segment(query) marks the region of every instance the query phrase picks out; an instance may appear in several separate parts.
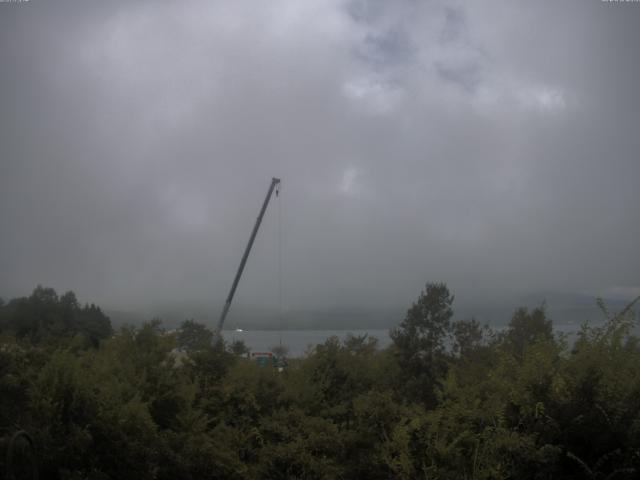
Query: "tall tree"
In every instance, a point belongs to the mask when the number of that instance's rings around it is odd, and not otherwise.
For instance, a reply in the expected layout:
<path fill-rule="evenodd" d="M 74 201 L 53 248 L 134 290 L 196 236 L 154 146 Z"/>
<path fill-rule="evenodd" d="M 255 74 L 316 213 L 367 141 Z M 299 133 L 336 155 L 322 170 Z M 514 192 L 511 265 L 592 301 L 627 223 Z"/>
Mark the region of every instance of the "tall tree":
<path fill-rule="evenodd" d="M 445 353 L 446 341 L 451 329 L 452 306 L 454 298 L 445 283 L 427 283 L 424 290 L 408 311 L 406 317 L 400 325 L 390 333 L 395 346 L 398 362 L 403 374 L 403 383 L 408 395 L 413 398 L 423 401 L 426 405 L 433 406 L 436 400 L 436 391 L 446 370 Z"/>
<path fill-rule="evenodd" d="M 213 332 L 205 327 L 203 324 L 197 322 L 192 319 L 184 321 L 179 328 L 177 340 L 179 347 L 184 349 L 187 351 L 197 351 L 205 349 L 212 344 L 213 336 Z"/>
<path fill-rule="evenodd" d="M 540 341 L 549 340 L 553 339 L 553 328 L 551 320 L 547 318 L 544 304 L 543 305 L 530 311 L 526 308 L 520 308 L 515 311 L 510 321 L 506 334 L 507 343 L 511 346 L 513 352 L 519 359 L 523 358 L 525 348 L 528 346 Z"/>

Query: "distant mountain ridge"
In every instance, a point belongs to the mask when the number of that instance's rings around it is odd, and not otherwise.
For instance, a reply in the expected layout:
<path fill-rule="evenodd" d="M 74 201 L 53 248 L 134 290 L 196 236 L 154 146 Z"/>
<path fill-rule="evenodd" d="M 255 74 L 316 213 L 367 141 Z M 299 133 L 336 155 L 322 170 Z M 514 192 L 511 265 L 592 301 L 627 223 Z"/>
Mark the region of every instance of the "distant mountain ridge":
<path fill-rule="evenodd" d="M 238 306 L 232 307 L 224 329 L 279 330 L 334 330 L 357 329 L 390 329 L 398 325 L 403 319 L 408 307 L 390 307 L 374 309 L 359 307 L 335 307 L 324 309 L 302 309 L 286 311 L 281 314 L 274 309 L 253 307 Z M 492 326 L 502 326 L 508 324 L 515 309 L 521 307 L 534 308 L 545 304 L 549 318 L 556 324 L 581 324 L 586 321 L 592 324 L 602 323 L 605 319 L 596 302 L 595 298 L 588 295 L 571 293 L 546 292 L 527 295 L 515 300 L 507 301 L 503 304 L 468 304 L 454 305 L 454 318 L 464 319 L 473 317 L 482 323 Z M 184 303 L 151 308 L 144 312 L 130 312 L 119 310 L 105 310 L 115 327 L 125 324 L 139 324 L 153 318 L 160 318 L 166 328 L 175 328 L 186 319 L 193 319 L 213 328 L 218 321 L 219 310 L 208 306 L 194 304 Z M 611 313 L 622 310 L 630 300 L 612 299 L 603 299 Z"/>

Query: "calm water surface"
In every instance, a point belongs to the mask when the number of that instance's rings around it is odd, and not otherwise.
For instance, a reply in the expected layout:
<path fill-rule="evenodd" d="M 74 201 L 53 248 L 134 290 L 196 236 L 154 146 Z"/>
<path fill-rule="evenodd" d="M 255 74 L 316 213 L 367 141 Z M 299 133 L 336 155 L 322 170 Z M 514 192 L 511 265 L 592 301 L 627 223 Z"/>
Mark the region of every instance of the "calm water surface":
<path fill-rule="evenodd" d="M 252 352 L 265 352 L 272 351 L 274 347 L 281 345 L 287 347 L 290 357 L 299 357 L 304 355 L 306 351 L 318 344 L 323 343 L 333 335 L 343 340 L 349 335 L 359 336 L 366 335 L 378 339 L 378 348 L 386 348 L 391 342 L 388 329 L 370 329 L 368 330 L 285 330 L 281 331 L 267 330 L 246 330 L 241 332 L 233 330 L 226 330 L 222 332 L 226 341 L 243 340 Z M 555 334 L 562 333 L 570 334 L 568 339 L 570 343 L 574 340 L 581 325 L 572 323 L 570 324 L 554 324 L 554 330 Z M 506 326 L 493 326 L 493 331 L 502 331 Z M 600 324 L 594 324 L 591 326 L 600 326 Z M 640 333 L 636 329 L 636 334 Z"/>

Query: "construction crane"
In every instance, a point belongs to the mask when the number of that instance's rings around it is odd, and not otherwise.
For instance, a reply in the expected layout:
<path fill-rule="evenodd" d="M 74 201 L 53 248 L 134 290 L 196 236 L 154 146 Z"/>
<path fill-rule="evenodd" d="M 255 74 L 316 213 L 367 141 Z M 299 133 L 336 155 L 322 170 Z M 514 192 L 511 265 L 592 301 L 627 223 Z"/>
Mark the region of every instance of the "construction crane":
<path fill-rule="evenodd" d="M 216 331 L 218 340 L 222 338 L 222 329 L 237 287 L 245 266 L 250 252 L 259 228 L 268 205 L 274 190 L 276 190 L 276 197 L 278 194 L 277 186 L 279 189 L 280 179 L 273 177 L 268 191 L 254 226 L 248 243 L 246 247 L 235 277 L 221 313 Z"/>

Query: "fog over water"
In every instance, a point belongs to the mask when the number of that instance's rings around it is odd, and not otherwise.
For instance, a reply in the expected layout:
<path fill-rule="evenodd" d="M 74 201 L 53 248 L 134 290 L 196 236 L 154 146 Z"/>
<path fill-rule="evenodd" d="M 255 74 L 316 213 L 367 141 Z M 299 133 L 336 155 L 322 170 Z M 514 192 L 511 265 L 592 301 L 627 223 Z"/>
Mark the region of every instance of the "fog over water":
<path fill-rule="evenodd" d="M 288 312 L 351 308 L 403 312 L 428 281 L 446 281 L 460 306 L 519 303 L 520 299 L 565 293 L 629 300 L 640 293 L 640 61 L 640 4 L 591 1 L 469 2 L 353 0 L 197 1 L 72 1 L 44 2 L 0 3 L 0 298 L 28 294 L 38 282 L 114 310 L 156 312 L 168 306 L 198 305 L 213 313 L 222 305 L 272 175 L 282 178 L 282 194 L 271 202 L 238 291 L 232 313 L 262 308 Z"/>

